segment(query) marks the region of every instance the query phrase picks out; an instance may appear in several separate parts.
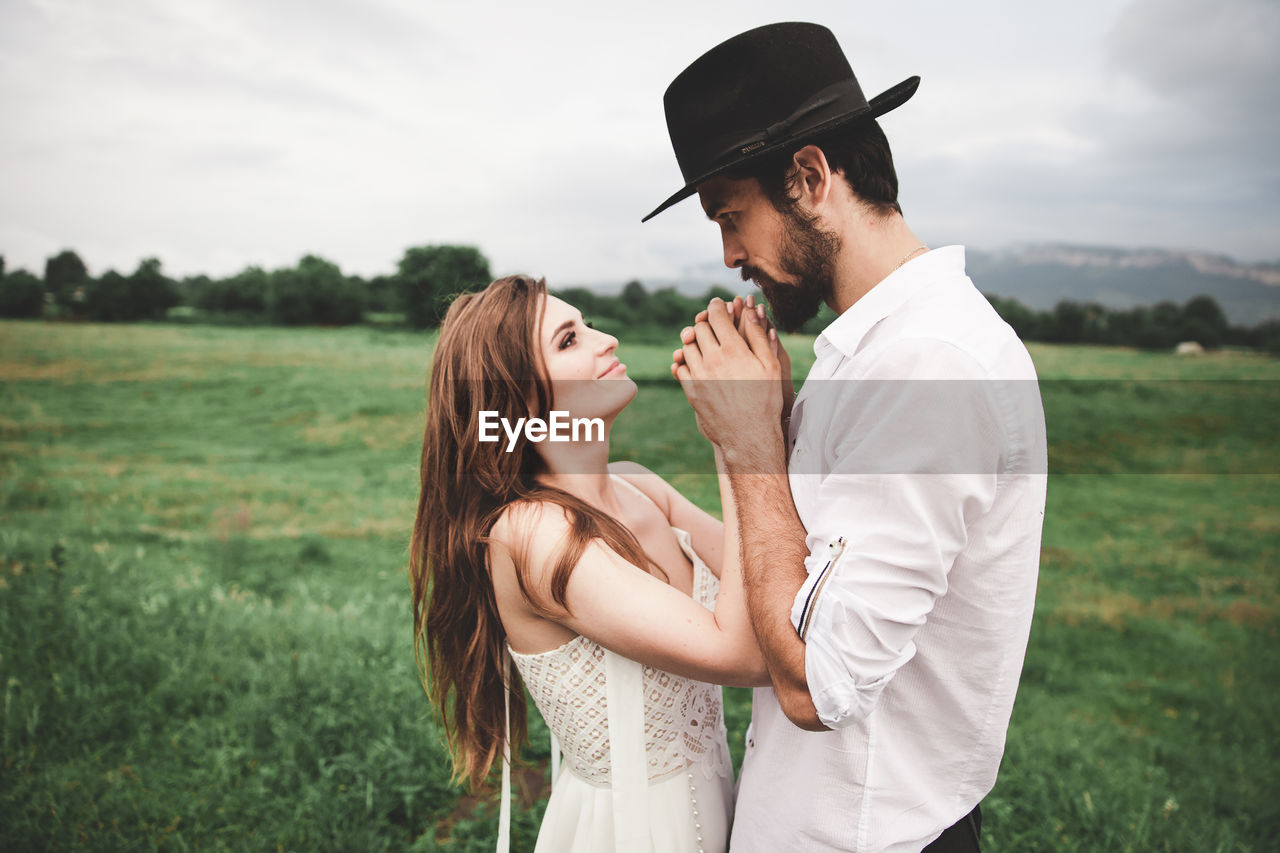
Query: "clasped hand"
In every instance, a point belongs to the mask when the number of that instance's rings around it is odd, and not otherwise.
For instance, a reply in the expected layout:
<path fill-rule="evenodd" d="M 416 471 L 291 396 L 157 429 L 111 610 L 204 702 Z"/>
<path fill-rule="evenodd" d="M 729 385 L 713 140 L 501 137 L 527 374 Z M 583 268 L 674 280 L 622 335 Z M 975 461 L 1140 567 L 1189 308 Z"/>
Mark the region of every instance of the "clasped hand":
<path fill-rule="evenodd" d="M 728 304 L 716 297 L 695 319 L 695 325 L 681 330 L 682 348 L 673 352 L 672 375 L 679 381 L 696 414 L 700 431 L 724 452 L 747 452 L 775 445 L 781 447 L 783 417 L 789 416 L 793 396 L 789 359 L 762 308 L 749 296 L 745 302 L 740 297 Z"/>

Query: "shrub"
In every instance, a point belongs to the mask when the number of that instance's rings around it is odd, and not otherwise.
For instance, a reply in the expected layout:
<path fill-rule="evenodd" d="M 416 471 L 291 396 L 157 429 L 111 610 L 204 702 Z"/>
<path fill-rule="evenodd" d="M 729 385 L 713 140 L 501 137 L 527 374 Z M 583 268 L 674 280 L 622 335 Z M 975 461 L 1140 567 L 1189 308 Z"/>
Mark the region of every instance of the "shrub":
<path fill-rule="evenodd" d="M 179 303 L 179 296 L 173 281 L 163 275 L 159 259 L 149 258 L 142 261 L 136 271 L 127 278 L 111 270 L 99 278 L 89 280 L 84 289 L 84 308 L 90 318 L 99 321 L 132 321 L 163 318 L 167 310 Z"/>
<path fill-rule="evenodd" d="M 0 276 L 0 316 L 12 318 L 22 318 L 39 317 L 43 313 L 45 288 L 40 279 L 25 270 L 19 270 Z"/>
<path fill-rule="evenodd" d="M 449 304 L 456 295 L 469 289 L 487 285 L 492 279 L 488 261 L 475 247 L 465 246 L 439 245 L 408 248 L 399 263 L 396 279 L 407 322 L 415 328 L 427 328 L 439 325 Z"/>
<path fill-rule="evenodd" d="M 47 259 L 45 267 L 44 282 L 46 290 L 54 296 L 55 301 L 59 306 L 72 307 L 76 300 L 76 291 L 81 287 L 87 288 L 90 283 L 86 265 L 74 251 L 64 250 L 57 255 Z"/>
<path fill-rule="evenodd" d="M 205 282 L 195 290 L 194 303 L 201 310 L 230 314 L 265 315 L 270 283 L 270 279 L 266 271 L 257 266 L 252 266 L 229 278 Z"/>
<path fill-rule="evenodd" d="M 361 288 L 343 275 L 337 265 L 313 255 L 307 255 L 301 259 L 297 267 L 278 270 L 271 273 L 268 294 L 268 308 L 274 322 L 286 325 L 320 324 L 325 325 L 349 325 L 360 321 L 363 308 L 363 294 Z"/>

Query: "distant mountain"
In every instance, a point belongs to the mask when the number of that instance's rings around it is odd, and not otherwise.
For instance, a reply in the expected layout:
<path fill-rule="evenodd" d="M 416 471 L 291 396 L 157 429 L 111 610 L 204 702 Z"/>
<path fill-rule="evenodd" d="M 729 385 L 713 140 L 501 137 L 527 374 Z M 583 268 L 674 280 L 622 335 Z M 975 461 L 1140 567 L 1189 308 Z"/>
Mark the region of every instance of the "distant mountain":
<path fill-rule="evenodd" d="M 667 278 L 651 278 L 633 277 L 641 282 L 647 291 L 652 292 L 668 288 L 674 288 L 683 295 L 694 296 L 704 294 L 712 287 L 723 287 L 735 293 L 746 294 L 756 289 L 754 285 L 741 280 L 740 275 L 717 262 L 684 266 L 677 277 Z M 577 285 L 605 295 L 618 295 L 632 278 L 620 281 L 602 282 L 591 282 Z"/>
<path fill-rule="evenodd" d="M 1057 244 L 1029 246 L 998 252 L 967 251 L 967 272 L 984 293 L 1014 298 L 1035 309 L 1048 309 L 1061 300 L 1096 302 L 1110 308 L 1126 308 L 1169 300 L 1180 304 L 1199 294 L 1213 296 L 1233 324 L 1251 326 L 1268 319 L 1280 318 L 1280 264 L 1243 265 L 1225 256 L 1199 252 L 1155 249 L 1133 249 Z"/>
<path fill-rule="evenodd" d="M 966 252 L 967 272 L 983 293 L 1016 299 L 1032 308 L 1044 311 L 1060 301 L 1096 302 L 1110 308 L 1126 308 L 1169 300 L 1180 304 L 1201 293 L 1214 297 L 1233 324 L 1251 326 L 1268 319 L 1280 318 L 1280 263 L 1244 265 L 1226 256 L 1202 252 L 1156 249 L 1136 249 L 1064 244 L 1041 244 L 991 252 L 969 248 Z M 686 267 L 678 278 L 641 281 L 650 292 L 670 286 L 687 295 L 702 295 L 714 284 L 738 293 L 750 293 L 754 287 L 716 261 Z M 623 281 L 586 285 L 600 293 L 618 293 Z"/>

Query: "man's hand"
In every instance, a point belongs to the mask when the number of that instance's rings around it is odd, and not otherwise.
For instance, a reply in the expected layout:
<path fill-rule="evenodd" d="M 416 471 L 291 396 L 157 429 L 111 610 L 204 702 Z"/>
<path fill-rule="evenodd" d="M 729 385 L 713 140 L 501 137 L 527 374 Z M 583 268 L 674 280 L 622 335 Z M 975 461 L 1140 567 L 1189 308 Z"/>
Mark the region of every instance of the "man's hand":
<path fill-rule="evenodd" d="M 729 308 L 735 327 L 741 335 L 745 335 L 746 329 L 744 322 L 746 313 L 751 310 L 762 323 L 779 364 L 779 377 L 782 396 L 782 405 L 780 421 L 783 434 L 786 435 L 795 397 L 790 358 L 764 308 L 755 303 L 754 293 L 745 298 L 735 297 Z M 673 351 L 672 376 L 680 380 L 679 368 L 686 364 L 684 348 Z M 682 345 L 696 344 L 696 327 L 685 327 L 681 333 Z M 709 322 L 709 311 L 705 309 L 694 318 L 695 324 Z"/>
<path fill-rule="evenodd" d="M 785 395 L 789 415 L 791 387 L 789 360 L 759 307 L 736 299 L 731 306 L 715 299 L 695 320 L 695 327 L 682 331 L 683 348 L 673 353 L 672 374 L 680 381 L 698 417 L 700 430 L 718 447 L 733 488 L 739 526 L 744 579 L 751 622 L 784 711 L 796 726 L 817 731 L 824 729 L 809 694 L 805 666 L 805 647 L 790 620 L 791 601 L 805 581 L 806 533 L 794 507 L 787 475 L 782 415 Z"/>
<path fill-rule="evenodd" d="M 759 310 L 738 305 L 739 299 L 729 306 L 718 298 L 712 300 L 703 319 L 701 314 L 693 329 L 682 332 L 683 347 L 673 359 L 672 373 L 680 382 L 698 417 L 699 426 L 707 438 L 723 450 L 728 461 L 731 457 L 763 452 L 780 452 L 783 445 L 780 426 L 783 404 L 781 365 Z M 738 325 L 734 321 L 734 308 L 738 310 Z"/>

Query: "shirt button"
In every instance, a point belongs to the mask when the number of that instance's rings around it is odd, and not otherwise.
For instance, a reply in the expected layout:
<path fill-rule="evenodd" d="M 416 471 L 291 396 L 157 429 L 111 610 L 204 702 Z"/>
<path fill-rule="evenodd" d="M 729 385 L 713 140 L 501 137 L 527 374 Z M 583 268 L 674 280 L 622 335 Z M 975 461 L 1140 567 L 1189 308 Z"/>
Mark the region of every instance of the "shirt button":
<path fill-rule="evenodd" d="M 750 748 L 754 748 L 754 739 L 752 738 L 748 740 L 748 747 Z"/>

